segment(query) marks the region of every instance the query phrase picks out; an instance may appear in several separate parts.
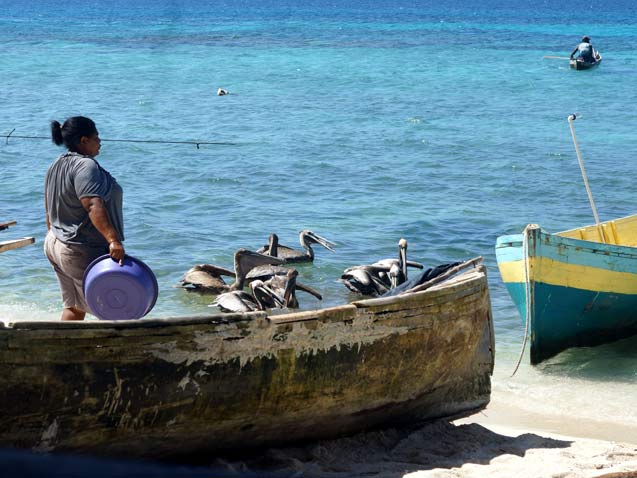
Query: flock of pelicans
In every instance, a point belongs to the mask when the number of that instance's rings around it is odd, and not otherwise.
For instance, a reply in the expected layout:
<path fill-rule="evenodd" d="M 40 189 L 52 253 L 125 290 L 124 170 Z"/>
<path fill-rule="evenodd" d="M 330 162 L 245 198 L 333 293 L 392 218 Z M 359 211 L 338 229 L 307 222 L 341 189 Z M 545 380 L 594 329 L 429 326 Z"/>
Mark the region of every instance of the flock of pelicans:
<path fill-rule="evenodd" d="M 181 288 L 216 295 L 216 299 L 211 305 L 225 312 L 244 312 L 277 308 L 298 308 L 299 304 L 295 294 L 298 289 L 322 300 L 322 296 L 318 291 L 297 281 L 298 272 L 295 268 L 283 267 L 284 264 L 313 262 L 314 258 L 313 244 L 317 244 L 333 252 L 336 244 L 308 230 L 304 230 L 299 233 L 299 240 L 304 250 L 298 250 L 278 243 L 278 235 L 270 234 L 269 244 L 255 251 L 242 248 L 234 253 L 234 271 L 211 264 L 200 264 L 193 267 L 185 273 L 181 281 Z M 407 267 L 423 268 L 422 264 L 407 260 L 407 241 L 401 238 L 398 244 L 398 257 L 384 259 L 368 265 L 359 265 L 348 268 L 344 271 L 339 280 L 352 292 L 368 296 L 380 296 L 404 283 L 408 279 Z M 234 278 L 234 282 L 226 283 L 223 276 Z"/>

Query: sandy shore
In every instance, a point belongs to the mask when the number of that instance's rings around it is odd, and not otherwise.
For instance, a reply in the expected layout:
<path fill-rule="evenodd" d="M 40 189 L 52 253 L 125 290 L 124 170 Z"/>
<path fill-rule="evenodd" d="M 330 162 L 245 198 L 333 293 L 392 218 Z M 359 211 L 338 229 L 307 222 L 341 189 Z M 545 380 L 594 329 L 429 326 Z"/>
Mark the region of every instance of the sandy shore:
<path fill-rule="evenodd" d="M 633 434 L 635 430 L 625 430 L 595 422 L 585 423 L 557 422 L 552 418 L 524 414 L 497 403 L 483 412 L 453 423 L 459 427 L 479 427 L 471 432 L 483 437 L 478 448 L 469 452 L 467 462 L 458 468 L 419 471 L 409 477 L 501 477 L 602 478 L 637 478 L 637 445 L 600 437 L 622 437 L 624 430 Z M 554 430 L 577 433 L 577 437 L 556 433 Z"/>
<path fill-rule="evenodd" d="M 286 476 L 334 478 L 356 477 L 405 478 L 620 478 L 637 478 L 637 446 L 626 443 L 570 437 L 535 431 L 531 432 L 493 425 L 485 426 L 475 422 L 476 416 L 454 423 L 439 421 L 408 432 L 395 430 L 362 434 L 354 437 L 324 442 L 304 448 L 279 450 L 270 450 L 264 460 L 279 464 L 272 469 L 275 475 Z M 239 464 L 234 462 L 229 468 L 235 470 L 254 471 L 253 463 Z"/>
<path fill-rule="evenodd" d="M 546 434 L 609 441 L 629 443 L 637 446 L 637 427 L 616 422 L 610 423 L 591 417 L 585 420 L 570 419 L 558 414 L 542 414 L 530 412 L 508 404 L 515 403 L 515 398 L 501 391 L 492 393 L 491 402 L 485 410 L 466 419 L 456 421 L 455 424 L 478 423 L 490 429 L 507 429 L 539 432 Z"/>
<path fill-rule="evenodd" d="M 321 442 L 303 447 L 270 450 L 256 461 L 224 463 L 232 470 L 254 471 L 266 469 L 278 476 L 337 478 L 353 477 L 410 478 L 637 478 L 637 445 L 618 439 L 636 432 L 593 422 L 589 424 L 572 423 L 552 417 L 542 417 L 524 413 L 506 405 L 506 396 L 497 394 L 485 411 L 454 422 L 439 421 L 410 430 L 386 430 L 361 434 L 351 437 Z"/>

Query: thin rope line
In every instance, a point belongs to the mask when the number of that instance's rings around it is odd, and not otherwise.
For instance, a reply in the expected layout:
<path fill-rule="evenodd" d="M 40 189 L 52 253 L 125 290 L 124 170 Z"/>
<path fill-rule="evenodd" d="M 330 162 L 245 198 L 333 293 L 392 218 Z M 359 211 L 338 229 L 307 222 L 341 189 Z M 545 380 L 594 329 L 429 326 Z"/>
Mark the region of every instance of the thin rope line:
<path fill-rule="evenodd" d="M 165 144 L 181 144 L 196 145 L 198 150 L 200 145 L 237 145 L 237 143 L 225 142 L 194 141 L 150 140 L 128 139 L 99 139 L 103 142 L 117 142 L 140 143 Z M 28 139 L 46 139 L 50 140 L 51 138 L 47 136 L 33 136 L 15 135 L 11 134 L 16 130 L 14 128 L 9 134 L 0 136 L 6 138 L 6 144 L 8 144 L 9 138 Z"/>
<path fill-rule="evenodd" d="M 573 121 L 577 118 L 576 114 L 568 115 L 567 121 L 568 121 L 578 161 L 585 186 L 589 200 L 596 223 L 598 229 L 600 234 L 601 241 L 604 243 L 606 242 L 603 232 L 600 226 L 600 222 L 588 181 L 581 155 L 574 130 Z"/>
<path fill-rule="evenodd" d="M 523 234 L 523 251 L 524 261 L 525 283 L 525 300 L 526 304 L 525 311 L 525 329 L 522 347 L 517 363 L 511 377 L 513 377 L 517 372 L 522 360 L 526 346 L 530 321 L 531 309 L 531 286 L 529 278 L 528 243 L 528 238 L 530 234 L 530 230 L 536 226 L 530 224 L 525 227 Z"/>

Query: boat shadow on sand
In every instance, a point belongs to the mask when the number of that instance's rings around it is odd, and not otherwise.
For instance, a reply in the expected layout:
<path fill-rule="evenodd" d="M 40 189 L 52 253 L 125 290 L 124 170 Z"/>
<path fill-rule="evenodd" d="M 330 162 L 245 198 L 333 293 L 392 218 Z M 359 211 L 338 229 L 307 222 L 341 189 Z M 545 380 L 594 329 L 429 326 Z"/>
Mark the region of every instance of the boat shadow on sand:
<path fill-rule="evenodd" d="M 455 425 L 444 419 L 408 429 L 388 429 L 363 433 L 339 439 L 319 441 L 295 447 L 276 448 L 242 453 L 240 457 L 198 458 L 199 465 L 99 459 L 85 456 L 56 454 L 40 455 L 12 450 L 0 451 L 0 464 L 7 476 L 69 478 L 90 476 L 94 478 L 119 478 L 135 476 L 139 478 L 290 477 L 318 477 L 339 478 L 364 476 L 401 477 L 408 473 L 437 469 L 459 468 L 466 464 L 488 465 L 493 459 L 503 455 L 525 456 L 529 449 L 568 449 L 573 442 L 543 437 L 529 433 L 514 437 L 498 434 L 478 424 Z"/>
<path fill-rule="evenodd" d="M 529 449 L 544 449 L 569 448 L 573 442 L 544 437 L 527 432 L 517 437 L 498 434 L 478 424 L 463 424 L 457 425 L 445 420 L 439 420 L 409 429 L 392 429 L 363 433 L 350 437 L 318 442 L 301 447 L 291 447 L 268 450 L 258 458 L 244 460 L 240 463 L 232 462 L 233 467 L 248 470 L 262 470 L 275 472 L 279 475 L 330 478 L 361 477 L 368 476 L 400 478 L 409 473 L 438 469 L 449 469 L 459 468 L 466 464 L 489 465 L 493 459 L 503 455 L 512 455 L 524 457 Z"/>

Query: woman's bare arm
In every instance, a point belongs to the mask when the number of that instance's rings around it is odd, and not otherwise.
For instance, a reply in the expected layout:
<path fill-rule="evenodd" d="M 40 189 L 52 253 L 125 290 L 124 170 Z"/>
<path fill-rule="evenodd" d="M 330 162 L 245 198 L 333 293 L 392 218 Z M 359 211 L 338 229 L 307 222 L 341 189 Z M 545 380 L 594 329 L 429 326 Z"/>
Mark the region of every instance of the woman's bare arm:
<path fill-rule="evenodd" d="M 96 228 L 109 243 L 109 253 L 112 258 L 118 261 L 122 266 L 125 253 L 124 248 L 115 229 L 110 222 L 104 202 L 100 197 L 87 197 L 80 200 L 84 209 L 88 212 L 90 220 Z"/>

